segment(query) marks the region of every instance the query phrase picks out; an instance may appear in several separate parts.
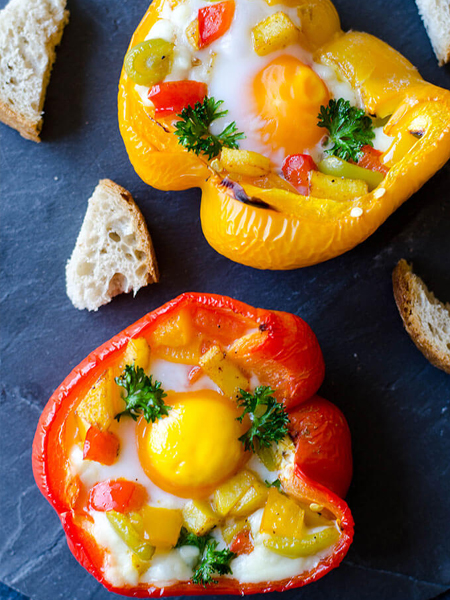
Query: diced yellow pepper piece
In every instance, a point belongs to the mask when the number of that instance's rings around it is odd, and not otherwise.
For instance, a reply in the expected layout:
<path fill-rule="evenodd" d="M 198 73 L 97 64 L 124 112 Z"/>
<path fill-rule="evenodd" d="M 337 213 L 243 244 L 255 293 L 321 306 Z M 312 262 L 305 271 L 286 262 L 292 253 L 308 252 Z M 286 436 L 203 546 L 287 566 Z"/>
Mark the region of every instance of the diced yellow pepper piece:
<path fill-rule="evenodd" d="M 257 482 L 250 487 L 250 488 L 238 502 L 234 506 L 229 513 L 230 516 L 235 517 L 246 517 L 265 505 L 268 495 L 268 489 L 264 484 Z"/>
<path fill-rule="evenodd" d="M 269 173 L 271 169 L 270 159 L 263 155 L 256 152 L 244 150 L 228 148 L 223 148 L 220 157 L 220 166 L 222 168 L 230 173 L 244 176 L 257 177 L 265 175 Z"/>
<path fill-rule="evenodd" d="M 185 31 L 185 35 L 189 43 L 195 50 L 199 50 L 199 28 L 198 19 L 194 19 L 188 26 Z"/>
<path fill-rule="evenodd" d="M 272 487 L 269 491 L 267 501 L 261 521 L 260 532 L 276 536 L 298 539 L 302 538 L 304 519 L 304 510 L 293 500 Z"/>
<path fill-rule="evenodd" d="M 207 533 L 213 528 L 218 525 L 221 519 L 212 509 L 210 505 L 207 501 L 189 501 L 184 507 L 182 513 L 184 526 L 190 531 L 198 536 L 204 535 Z"/>
<path fill-rule="evenodd" d="M 234 506 L 257 481 L 257 479 L 255 475 L 249 471 L 244 470 L 228 480 L 215 490 L 213 497 L 213 502 L 215 510 L 222 517 L 226 516 Z"/>
<path fill-rule="evenodd" d="M 239 519 L 227 520 L 225 524 L 221 528 L 223 539 L 228 546 L 232 541 L 236 535 L 245 529 L 248 529 L 249 525 L 247 519 Z"/>
<path fill-rule="evenodd" d="M 255 52 L 260 56 L 265 56 L 270 53 L 277 51 L 297 42 L 299 37 L 299 30 L 287 15 L 284 12 L 280 11 L 259 22 L 252 30 L 253 46 Z"/>
<path fill-rule="evenodd" d="M 132 523 L 140 534 L 143 535 L 144 539 L 157 548 L 161 547 L 165 548 L 175 546 L 178 540 L 183 522 L 182 514 L 180 510 L 155 507 L 146 505 L 137 513 L 132 513 L 129 515 Z"/>
<path fill-rule="evenodd" d="M 175 315 L 170 317 L 158 325 L 151 335 L 149 342 L 151 347 L 158 346 L 180 347 L 188 345 L 191 341 L 194 335 L 194 331 L 190 314 L 187 310 L 182 309 Z"/>
<path fill-rule="evenodd" d="M 368 185 L 366 181 L 345 178 L 327 175 L 318 171 L 311 171 L 310 178 L 310 197 L 330 199 L 338 201 L 348 201 L 368 194 Z"/>
<path fill-rule="evenodd" d="M 395 139 L 388 150 L 381 156 L 381 162 L 387 166 L 392 167 L 402 159 L 410 152 L 415 144 L 419 142 L 419 139 L 407 131 L 402 134 L 399 134 Z"/>
<path fill-rule="evenodd" d="M 226 354 L 219 346 L 215 345 L 210 348 L 205 354 L 200 357 L 199 364 L 203 370 L 210 378 L 222 391 L 225 395 L 231 398 L 236 398 L 239 394 L 239 389 L 249 390 L 249 381 L 237 366 L 228 359 Z"/>
<path fill-rule="evenodd" d="M 93 424 L 102 431 L 107 430 L 116 415 L 125 409 L 125 404 L 120 394 L 121 388 L 115 383 L 113 370 L 110 367 L 97 381 L 90 389 L 86 395 L 81 401 L 76 409 L 76 414 L 80 421 L 80 425 L 83 421 L 87 428 Z"/>
<path fill-rule="evenodd" d="M 339 532 L 335 527 L 331 527 L 318 532 L 314 534 L 305 535 L 302 539 L 287 538 L 279 536 L 271 536 L 263 540 L 264 546 L 273 552 L 291 558 L 295 558 L 313 555 L 333 545 L 339 538 Z"/>
<path fill-rule="evenodd" d="M 140 338 L 130 339 L 127 345 L 121 364 L 125 367 L 125 365 L 134 365 L 143 369 L 146 370 L 149 364 L 150 358 L 150 348 L 145 338 L 141 337 Z"/>

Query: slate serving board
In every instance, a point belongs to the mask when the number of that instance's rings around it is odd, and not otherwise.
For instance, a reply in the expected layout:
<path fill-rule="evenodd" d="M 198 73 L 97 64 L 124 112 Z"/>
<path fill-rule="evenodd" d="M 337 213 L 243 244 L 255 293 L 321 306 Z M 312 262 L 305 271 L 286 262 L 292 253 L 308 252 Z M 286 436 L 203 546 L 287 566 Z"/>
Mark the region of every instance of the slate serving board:
<path fill-rule="evenodd" d="M 352 600 L 421 600 L 449 597 L 450 581 L 450 424 L 450 376 L 429 365 L 405 334 L 393 300 L 390 278 L 392 269 L 400 257 L 414 260 L 417 270 L 442 299 L 450 300 L 450 168 L 449 164 L 388 220 L 369 240 L 344 256 L 320 265 L 291 272 L 260 272 L 233 263 L 215 253 L 203 239 L 199 222 L 199 190 L 176 193 L 161 193 L 144 185 L 132 170 L 119 134 L 116 115 L 116 91 L 122 60 L 130 37 L 147 7 L 147 0 L 68 0 L 72 18 L 65 32 L 48 92 L 42 144 L 22 140 L 17 133 L 1 125 L 1 253 L 3 273 L 1 291 L 2 352 L 1 485 L 0 597 L 18 598 L 13 589 L 34 600 L 105 600 L 113 597 L 79 566 L 68 550 L 57 516 L 35 487 L 30 464 L 31 445 L 37 421 L 48 398 L 70 370 L 92 350 L 149 311 L 182 292 L 190 290 L 227 294 L 256 306 L 294 312 L 304 318 L 318 334 L 328 368 L 321 393 L 345 411 L 353 436 L 355 474 L 348 498 L 356 523 L 356 539 L 342 566 L 311 586 L 285 593 L 284 600 Z M 65 294 L 64 267 L 74 245 L 85 212 L 87 200 L 100 178 L 110 177 L 131 191 L 145 215 L 154 241 L 162 275 L 161 282 L 140 291 L 136 298 L 122 295 L 96 313 L 75 310 Z M 450 68 L 439 69 L 412 0 L 335 0 L 345 28 L 363 29 L 381 37 L 404 53 L 431 82 L 450 88 Z"/>

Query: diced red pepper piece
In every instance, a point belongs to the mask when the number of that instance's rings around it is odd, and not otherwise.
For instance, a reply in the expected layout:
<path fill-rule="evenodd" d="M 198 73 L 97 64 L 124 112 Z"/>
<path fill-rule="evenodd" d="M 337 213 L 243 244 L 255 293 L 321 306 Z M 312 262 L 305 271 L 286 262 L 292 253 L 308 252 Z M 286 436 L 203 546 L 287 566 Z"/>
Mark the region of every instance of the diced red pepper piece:
<path fill-rule="evenodd" d="M 227 32 L 231 25 L 233 19 L 235 8 L 234 0 L 226 0 L 226 1 L 213 4 L 199 9 L 198 14 L 199 44 L 199 48 L 203 48 L 219 38 Z"/>
<path fill-rule="evenodd" d="M 179 113 L 188 106 L 193 106 L 198 102 L 202 102 L 207 94 L 207 86 L 205 83 L 188 80 L 179 80 L 181 81 L 162 82 L 151 87 L 148 94 L 148 98 L 152 101 L 155 107 L 155 114 L 162 116 Z"/>
<path fill-rule="evenodd" d="M 234 538 L 230 546 L 231 551 L 238 555 L 245 554 L 250 554 L 254 550 L 254 546 L 250 538 L 250 532 L 247 528 L 237 534 Z"/>
<path fill-rule="evenodd" d="M 92 460 L 105 465 L 112 465 L 115 461 L 118 454 L 120 443 L 119 439 L 114 433 L 100 430 L 96 426 L 91 426 L 86 435 L 83 450 L 83 459 Z"/>
<path fill-rule="evenodd" d="M 124 513 L 139 510 L 146 503 L 148 496 L 146 489 L 140 484 L 124 479 L 117 479 L 115 480 L 106 480 L 97 484 L 90 490 L 89 497 L 89 506 L 96 510 L 105 512 L 113 510 L 120 513 Z"/>
<path fill-rule="evenodd" d="M 318 171 L 317 167 L 314 161 L 310 155 L 302 154 L 288 155 L 282 164 L 282 171 L 285 178 L 288 181 L 303 195 L 309 195 L 310 188 L 309 177 L 309 173 L 313 170 Z"/>
<path fill-rule="evenodd" d="M 195 367 L 192 367 L 188 374 L 188 378 L 189 384 L 193 384 L 202 376 L 203 372 L 202 373 L 202 368 L 198 366 L 193 366 Z"/>
<path fill-rule="evenodd" d="M 360 167 L 379 172 L 385 175 L 389 172 L 389 168 L 381 162 L 380 157 L 383 153 L 368 145 L 364 145 L 361 149 L 363 154 L 357 163 Z"/>

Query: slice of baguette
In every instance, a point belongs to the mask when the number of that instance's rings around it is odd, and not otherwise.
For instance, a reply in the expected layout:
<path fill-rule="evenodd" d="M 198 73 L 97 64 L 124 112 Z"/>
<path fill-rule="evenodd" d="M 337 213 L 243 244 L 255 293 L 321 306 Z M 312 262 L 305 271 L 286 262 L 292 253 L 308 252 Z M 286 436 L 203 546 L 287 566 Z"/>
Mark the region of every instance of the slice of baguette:
<path fill-rule="evenodd" d="M 428 360 L 435 366 L 450 374 L 450 303 L 444 304 L 437 299 L 424 283 L 412 270 L 412 266 L 403 259 L 398 263 L 393 272 L 393 287 L 395 300 L 406 329 L 412 340 Z"/>
<path fill-rule="evenodd" d="M 450 61 L 450 4 L 449 0 L 416 0 L 420 15 L 423 21 L 435 53 L 441 66 Z"/>
<path fill-rule="evenodd" d="M 129 192 L 112 181 L 105 179 L 100 181 L 88 203 L 88 207 L 73 253 L 66 266 L 66 285 L 67 293 L 74 306 L 79 309 L 97 310 L 100 306 L 109 302 L 115 296 L 123 292 L 127 293 L 133 290 L 135 295 L 141 287 L 158 281 L 159 277 L 157 265 L 152 243 L 144 218 Z"/>
<path fill-rule="evenodd" d="M 6 7 L 0 11 L 0 121 L 18 130 L 23 137 L 38 142 L 43 122 L 42 112 L 48 83 L 56 54 L 55 47 L 60 43 L 64 28 L 69 19 L 69 12 L 65 9 L 67 0 L 10 0 Z"/>

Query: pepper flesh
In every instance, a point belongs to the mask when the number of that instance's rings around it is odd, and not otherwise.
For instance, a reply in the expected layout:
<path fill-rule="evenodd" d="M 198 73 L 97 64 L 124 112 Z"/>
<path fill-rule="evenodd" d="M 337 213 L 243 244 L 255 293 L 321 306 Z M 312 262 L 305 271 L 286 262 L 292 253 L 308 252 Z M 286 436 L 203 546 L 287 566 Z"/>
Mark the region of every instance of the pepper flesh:
<path fill-rule="evenodd" d="M 323 360 L 315 336 L 304 322 L 294 315 L 257 309 L 226 297 L 191 293 L 183 295 L 143 318 L 92 353 L 70 374 L 50 399 L 40 419 L 33 446 L 33 469 L 36 481 L 43 494 L 57 511 L 66 533 L 70 549 L 82 565 L 110 590 L 126 595 L 152 597 L 206 593 L 227 594 L 254 593 L 264 591 L 280 591 L 304 585 L 317 579 L 339 564 L 347 551 L 353 537 L 353 521 L 346 503 L 319 483 L 303 474 L 298 463 L 285 471 L 283 479 L 283 489 L 301 502 L 321 504 L 336 519 L 340 529 L 340 538 L 316 568 L 287 580 L 250 584 L 242 584 L 231 578 L 222 579 L 213 590 L 188 582 L 181 582 L 162 588 L 141 583 L 136 586 L 116 587 L 106 580 L 103 567 L 106 558 L 105 551 L 91 535 L 91 521 L 83 506 L 83 491 L 79 479 L 73 477 L 68 466 L 68 458 L 73 442 L 68 430 L 70 418 L 75 408 L 102 372 L 114 364 L 120 364 L 130 339 L 145 338 L 154 352 L 150 341 L 154 332 L 171 321 L 177 323 L 179 315 L 190 315 L 193 326 L 200 331 L 207 331 L 211 342 L 237 346 L 239 360 L 247 359 L 249 370 L 272 381 L 280 370 L 286 380 L 281 398 L 291 413 L 310 397 L 319 387 L 323 378 Z M 326 457 L 330 453 L 324 440 L 321 449 Z M 258 341 L 248 342 L 249 330 Z M 329 443 L 334 447 L 334 441 L 330 438 Z M 226 323 L 226 327 L 216 327 Z"/>
<path fill-rule="evenodd" d="M 384 128 L 385 133 L 392 136 L 400 149 L 382 185 L 360 198 L 345 202 L 309 197 L 277 187 L 262 190 L 256 179 L 244 182 L 241 187 L 249 198 L 258 198 L 275 209 L 269 209 L 241 202 L 234 192 L 223 185 L 223 177 L 214 172 L 206 160 L 184 150 L 178 143 L 170 128 L 163 129 L 150 110 L 144 107 L 134 89 L 134 84 L 122 73 L 119 92 L 119 120 L 121 132 L 131 161 L 138 174 L 146 183 L 163 190 L 180 190 L 196 187 L 202 188 L 201 215 L 202 229 L 207 240 L 214 249 L 234 261 L 261 269 L 292 269 L 322 262 L 350 250 L 369 236 L 405 201 L 427 181 L 450 158 L 450 92 L 425 82 L 413 65 L 387 44 L 370 35 L 357 32 L 344 33 L 340 28 L 336 11 L 329 0 L 285 0 L 286 6 L 297 6 L 300 15 L 307 15 L 305 33 L 315 61 L 331 66 L 358 91 L 363 95 L 366 109 L 380 117 L 392 114 Z M 166 0 L 155 0 L 131 40 L 131 47 L 143 40 L 163 8 Z M 425 124 L 422 137 L 414 142 L 414 146 L 398 144 L 405 138 L 417 115 L 424 117 Z M 352 217 L 352 210 L 356 206 L 364 211 L 357 219 Z M 295 211 L 286 212 L 282 207 L 286 204 L 295 207 Z"/>

